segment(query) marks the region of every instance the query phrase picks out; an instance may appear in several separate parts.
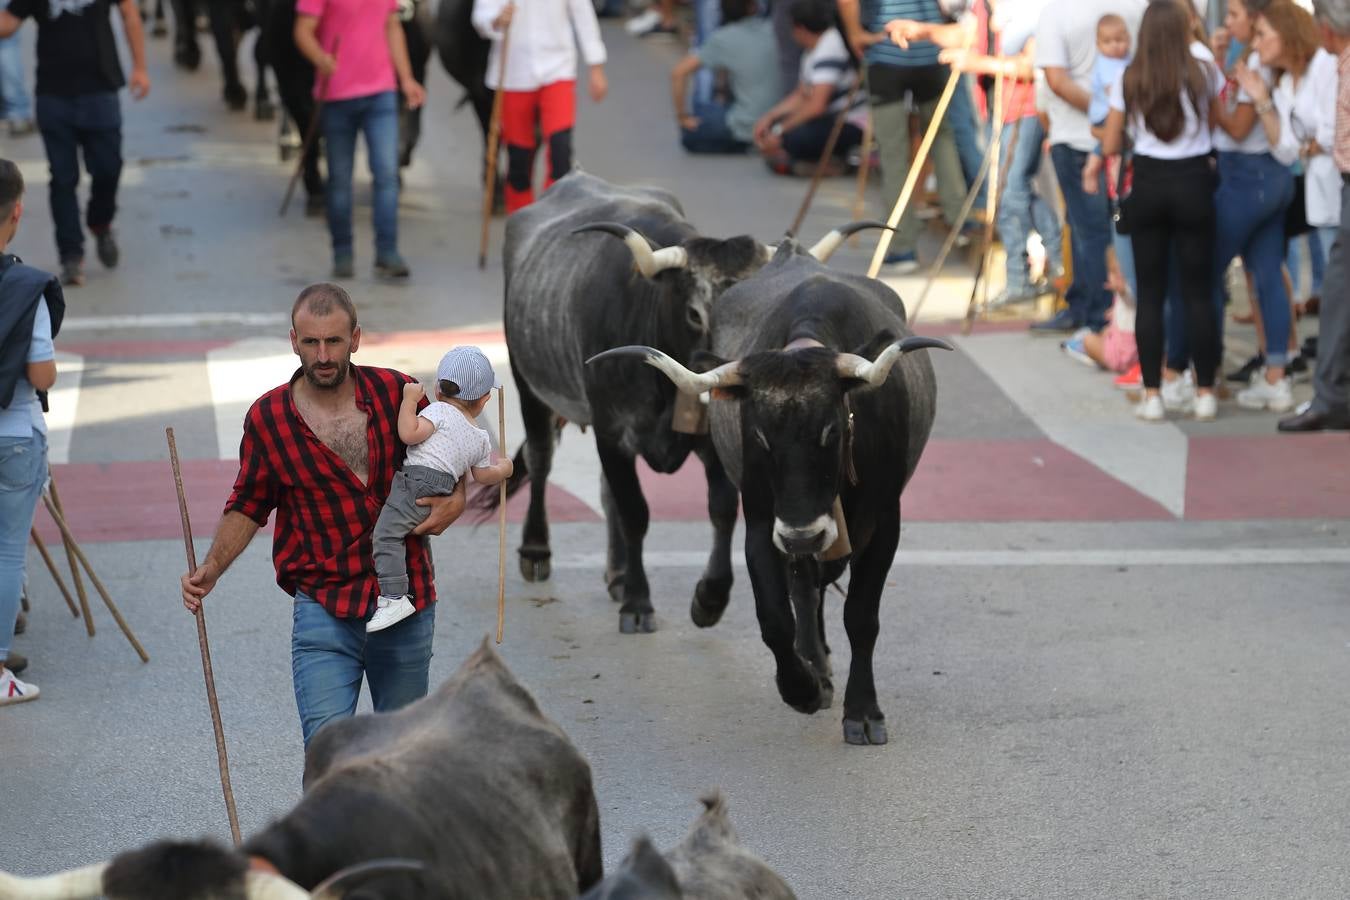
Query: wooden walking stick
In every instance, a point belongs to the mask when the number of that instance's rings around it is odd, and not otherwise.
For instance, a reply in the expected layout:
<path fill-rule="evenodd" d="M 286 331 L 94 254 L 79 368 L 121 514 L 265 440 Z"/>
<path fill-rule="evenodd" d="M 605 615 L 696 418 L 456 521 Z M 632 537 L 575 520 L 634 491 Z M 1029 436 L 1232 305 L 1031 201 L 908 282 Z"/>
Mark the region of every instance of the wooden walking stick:
<path fill-rule="evenodd" d="M 857 175 L 856 190 L 852 216 L 852 221 L 858 221 L 862 219 L 865 206 L 865 193 L 870 173 L 873 137 L 873 124 L 870 110 L 865 125 L 861 146 L 862 148 L 860 163 Z M 856 242 L 858 231 L 848 239 L 852 242 Z"/>
<path fill-rule="evenodd" d="M 852 108 L 854 98 L 858 90 L 860 80 L 855 80 L 847 95 L 844 107 L 837 117 L 828 136 L 825 146 L 816 166 L 807 192 L 787 233 L 796 236 L 812 202 L 843 127 Z"/>
<path fill-rule="evenodd" d="M 994 150 L 986 208 L 986 219 L 983 230 L 982 260 L 977 271 L 975 287 L 981 287 L 982 305 L 987 305 L 988 297 L 989 271 L 992 266 L 994 226 L 997 210 L 1000 190 L 1003 184 L 1004 171 L 1000 169 L 999 162 L 1001 140 L 997 134 L 993 140 Z M 1001 69 L 996 75 L 991 121 L 1001 132 L 1004 109 L 1005 76 Z M 967 335 L 971 332 L 976 308 L 975 299 L 976 293 L 973 289 L 962 327 L 962 334 Z M 1009 147 L 1008 162 L 1003 163 L 1005 170 L 1012 159 L 1013 147 Z"/>
<path fill-rule="evenodd" d="M 229 773 L 229 767 L 221 717 L 215 686 L 203 608 L 199 606 L 194 614 L 209 706 L 212 720 L 222 788 L 233 841 L 237 847 L 241 842 L 241 835 Z M 173 429 L 168 427 L 166 433 L 180 510 L 181 522 L 189 572 L 195 572 L 197 568 L 195 550 L 192 539 L 190 521 Z"/>
<path fill-rule="evenodd" d="M 43 493 L 42 498 L 48 512 L 89 577 L 115 621 L 144 663 L 149 661 L 149 656 L 127 623 L 105 587 L 93 569 L 90 563 L 71 533 L 67 522 L 55 505 L 49 491 Z"/>
<path fill-rule="evenodd" d="M 91 615 L 87 595 L 74 552 L 72 548 L 73 540 L 66 537 L 63 531 L 62 539 L 76 592 L 84 619 L 86 630 L 89 637 L 95 636 L 95 626 Z M 63 508 L 61 504 L 54 477 L 49 470 L 48 490 L 56 511 L 64 516 Z"/>
<path fill-rule="evenodd" d="M 489 242 L 489 230 L 496 179 L 496 174 L 502 105 L 505 91 L 505 75 L 510 33 L 509 21 L 503 33 L 498 72 L 498 86 L 494 94 L 487 139 L 486 172 L 482 212 L 482 221 L 478 265 L 480 270 L 485 268 Z M 498 639 L 500 643 L 500 629 Z"/>
<path fill-rule="evenodd" d="M 506 522 L 507 480 L 503 479 L 499 486 L 499 574 L 496 643 L 500 644 L 503 640 L 505 597 Z M 507 453 L 505 422 L 504 387 L 498 387 L 499 438 L 499 448 L 504 457 Z"/>
<path fill-rule="evenodd" d="M 329 76 L 324 74 L 319 83 L 318 98 L 304 137 L 296 167 L 289 182 L 278 212 L 279 217 L 284 217 L 297 184 L 303 173 L 306 158 L 311 151 L 317 136 L 318 127 L 327 92 Z M 336 57 L 340 39 L 334 42 L 333 56 Z"/>
<path fill-rule="evenodd" d="M 882 233 L 867 272 L 868 278 L 876 278 L 889 248 L 891 239 L 916 187 L 922 168 L 962 75 L 958 67 L 953 67 L 917 153 L 912 161 L 900 194 L 886 223 L 888 227 Z M 973 40 L 973 32 L 967 35 L 963 49 L 968 50 Z"/>
<path fill-rule="evenodd" d="M 75 602 L 61 576 L 58 569 L 45 544 L 37 532 L 33 527 L 30 531 L 30 537 L 47 567 L 63 597 L 73 617 L 78 618 L 80 614 Z"/>

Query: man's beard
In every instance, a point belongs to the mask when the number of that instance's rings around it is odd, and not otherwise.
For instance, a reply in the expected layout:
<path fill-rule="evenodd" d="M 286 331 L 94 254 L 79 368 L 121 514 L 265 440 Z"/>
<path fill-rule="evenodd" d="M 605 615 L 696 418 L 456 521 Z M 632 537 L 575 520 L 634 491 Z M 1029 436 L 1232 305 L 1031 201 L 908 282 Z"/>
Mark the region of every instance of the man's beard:
<path fill-rule="evenodd" d="M 346 360 L 340 363 L 332 363 L 333 371 L 323 374 L 317 372 L 318 364 L 304 367 L 303 372 L 307 381 L 312 387 L 322 390 L 332 390 L 337 388 L 345 381 L 349 371 L 349 364 Z"/>

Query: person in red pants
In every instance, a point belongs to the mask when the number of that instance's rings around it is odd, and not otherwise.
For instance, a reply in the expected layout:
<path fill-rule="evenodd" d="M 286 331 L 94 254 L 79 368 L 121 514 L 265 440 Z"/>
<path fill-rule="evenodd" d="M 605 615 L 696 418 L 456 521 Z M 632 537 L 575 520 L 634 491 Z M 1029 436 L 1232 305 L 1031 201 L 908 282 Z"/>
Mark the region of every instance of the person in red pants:
<path fill-rule="evenodd" d="M 603 66 L 606 54 L 592 0 L 535 0 L 518 8 L 509 0 L 475 0 L 471 22 L 479 33 L 493 42 L 486 78 L 488 88 L 504 91 L 500 132 L 508 154 L 505 202 L 508 215 L 533 201 L 532 179 L 538 136 L 543 136 L 547 160 L 545 188 L 572 169 L 572 134 L 576 110 L 577 44 L 588 67 L 589 94 L 595 102 L 603 101 L 608 88 Z M 511 35 L 502 83 L 497 83 L 503 72 L 501 61 L 503 38 L 509 25 Z"/>

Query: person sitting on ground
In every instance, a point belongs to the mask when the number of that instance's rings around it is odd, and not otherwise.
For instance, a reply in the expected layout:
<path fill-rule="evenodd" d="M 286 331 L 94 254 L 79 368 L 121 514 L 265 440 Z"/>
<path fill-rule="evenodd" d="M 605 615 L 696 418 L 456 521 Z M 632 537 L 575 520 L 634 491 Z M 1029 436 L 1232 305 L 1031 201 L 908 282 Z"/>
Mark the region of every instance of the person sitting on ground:
<path fill-rule="evenodd" d="M 799 84 L 790 94 L 761 117 L 754 126 L 754 141 L 771 168 L 781 174 L 809 174 L 823 153 L 839 114 L 848 112 L 831 154 L 837 161 L 861 144 L 867 113 L 865 96 L 854 88 L 858 81 L 858 73 L 841 34 L 833 25 L 833 9 L 823 0 L 794 0 L 790 10 L 793 40 L 805 51 L 801 59 Z"/>
<path fill-rule="evenodd" d="M 780 100 L 777 49 L 771 22 L 756 15 L 756 0 L 722 0 L 722 25 L 698 48 L 678 63 L 672 71 L 672 97 L 684 148 L 691 153 L 743 153 L 752 146 L 755 122 Z M 689 76 L 704 68 L 727 70 L 730 104 L 693 102 L 692 108 L 685 102 Z"/>
<path fill-rule="evenodd" d="M 23 212 L 23 179 L 15 163 L 0 158 L 0 706 L 37 699 L 39 687 L 17 679 L 15 669 L 21 667 L 10 651 L 23 596 L 27 544 L 39 495 L 47 478 L 47 445 L 43 403 L 38 394 L 53 387 L 57 373 L 52 342 L 64 315 L 64 297 L 55 277 L 23 264 L 6 250 L 18 231 Z"/>
<path fill-rule="evenodd" d="M 490 437 L 474 423 L 490 398 L 491 389 L 500 387 L 489 361 L 478 347 L 460 346 L 446 352 L 437 369 L 436 401 L 418 412 L 417 408 L 426 393 L 416 382 L 404 385 L 397 432 L 408 448 L 403 467 L 394 475 L 389 494 L 373 532 L 373 558 L 380 589 L 376 610 L 366 626 L 367 632 L 378 632 L 399 622 L 416 612 L 409 594 L 405 538 L 428 517 L 429 508 L 416 505 L 419 498 L 451 495 L 462 476 L 471 472 L 476 482 L 485 485 L 498 484 L 511 476 L 514 466 L 508 457 L 493 464 Z"/>
<path fill-rule="evenodd" d="M 1094 332 L 1086 328 L 1060 345 L 1066 354 L 1078 361 L 1117 373 L 1124 373 L 1137 365 L 1138 357 L 1134 331 L 1135 315 L 1135 300 L 1124 274 L 1118 257 L 1113 247 L 1106 252 L 1108 278 L 1107 285 L 1113 294 L 1113 304 L 1108 316 L 1108 324 L 1101 332 Z"/>

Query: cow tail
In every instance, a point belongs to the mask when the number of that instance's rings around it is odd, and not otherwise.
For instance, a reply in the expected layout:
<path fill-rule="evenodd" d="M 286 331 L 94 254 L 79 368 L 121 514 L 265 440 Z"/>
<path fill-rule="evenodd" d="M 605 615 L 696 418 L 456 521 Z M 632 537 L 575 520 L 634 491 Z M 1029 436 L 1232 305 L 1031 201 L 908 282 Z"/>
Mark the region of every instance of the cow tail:
<path fill-rule="evenodd" d="M 486 486 L 476 485 L 471 493 L 465 510 L 470 514 L 471 521 L 478 523 L 485 522 L 497 513 L 501 500 L 501 491 L 499 485 Z M 530 480 L 525 455 L 525 446 L 523 443 L 513 458 L 513 471 L 506 483 L 506 495 L 508 499 Z"/>

